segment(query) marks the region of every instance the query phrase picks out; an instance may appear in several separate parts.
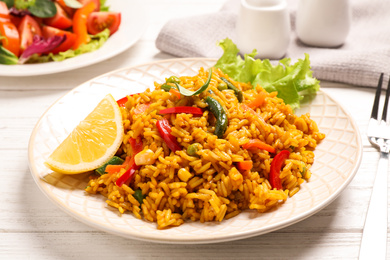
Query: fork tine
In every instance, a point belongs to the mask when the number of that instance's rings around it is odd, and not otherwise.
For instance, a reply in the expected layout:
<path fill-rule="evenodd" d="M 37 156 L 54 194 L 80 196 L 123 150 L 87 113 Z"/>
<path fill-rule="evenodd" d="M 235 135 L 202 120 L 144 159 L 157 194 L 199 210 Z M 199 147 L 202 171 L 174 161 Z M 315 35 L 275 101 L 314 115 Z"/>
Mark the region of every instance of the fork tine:
<path fill-rule="evenodd" d="M 373 106 L 371 116 L 371 118 L 377 119 L 378 117 L 378 113 L 379 103 L 381 91 L 383 79 L 383 73 L 381 73 L 378 83 L 377 89 L 376 92 Z"/>
<path fill-rule="evenodd" d="M 387 115 L 388 105 L 390 93 L 390 80 L 389 78 L 388 87 L 387 85 L 386 95 L 385 102 L 382 115 L 382 120 L 386 122 L 387 120 Z"/>

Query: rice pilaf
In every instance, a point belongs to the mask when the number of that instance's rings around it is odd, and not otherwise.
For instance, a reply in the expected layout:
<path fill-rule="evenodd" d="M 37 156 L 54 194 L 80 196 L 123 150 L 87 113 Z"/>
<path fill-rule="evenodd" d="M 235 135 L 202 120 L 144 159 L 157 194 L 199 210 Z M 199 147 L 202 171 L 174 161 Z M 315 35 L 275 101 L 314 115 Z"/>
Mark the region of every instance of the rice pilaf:
<path fill-rule="evenodd" d="M 138 218 L 156 222 L 159 229 L 181 225 L 187 220 L 204 222 L 209 221 L 220 221 L 234 217 L 244 210 L 251 209 L 264 212 L 284 202 L 299 191 L 300 185 L 311 178 L 310 168 L 314 161 L 314 150 L 318 142 L 325 138 L 308 114 L 296 116 L 290 106 L 277 97 L 277 92 L 268 93 L 261 87 L 235 81 L 218 69 L 213 68 L 210 82 L 206 90 L 197 95 L 187 97 L 164 89 L 164 84 L 155 83 L 155 90 L 128 96 L 126 106 L 121 109 L 123 118 L 125 137 L 117 155 L 125 160 L 138 160 L 139 164 L 133 171 L 133 176 L 118 186 L 118 181 L 128 171 L 128 167 L 119 168 L 118 172 L 112 172 L 98 176 L 92 174 L 86 191 L 92 194 L 101 194 L 105 196 L 107 204 L 118 209 L 120 213 L 131 212 Z M 227 117 L 228 123 L 221 139 L 215 134 L 218 118 L 210 111 L 207 97 L 213 98 L 221 105 Z M 198 75 L 180 77 L 180 85 L 187 90 L 196 91 L 207 82 L 209 72 L 201 68 Z M 276 155 L 288 150 L 278 175 L 282 189 L 273 188 L 270 181 L 271 165 Z M 173 151 L 159 131 L 158 123 L 166 119 L 170 126 L 170 134 L 181 148 Z M 202 109 L 201 115 L 188 113 L 176 113 L 160 114 L 161 110 L 180 106 L 194 107 Z M 225 82 L 220 78 L 225 78 L 242 92 L 242 103 L 238 100 L 237 92 L 229 88 L 224 89 L 219 86 Z M 271 148 L 262 149 L 246 145 L 252 140 L 257 140 Z M 250 106 L 261 93 L 264 97 L 260 105 Z M 139 152 L 134 150 L 134 139 L 142 145 Z"/>

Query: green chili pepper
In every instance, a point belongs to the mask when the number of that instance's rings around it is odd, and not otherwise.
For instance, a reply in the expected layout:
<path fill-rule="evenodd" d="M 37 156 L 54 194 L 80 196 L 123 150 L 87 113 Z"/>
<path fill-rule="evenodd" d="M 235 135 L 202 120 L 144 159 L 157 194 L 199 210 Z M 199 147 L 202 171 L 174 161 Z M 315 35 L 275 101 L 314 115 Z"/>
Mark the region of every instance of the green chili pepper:
<path fill-rule="evenodd" d="M 223 77 L 221 77 L 221 80 L 226 83 L 228 88 L 233 90 L 235 92 L 235 96 L 236 95 L 239 102 L 242 102 L 243 98 L 243 92 L 233 85 L 230 81 Z"/>
<path fill-rule="evenodd" d="M 143 204 L 144 194 L 143 196 L 142 191 L 143 190 L 139 189 L 138 190 L 137 189 L 133 195 L 133 196 L 141 205 Z"/>
<path fill-rule="evenodd" d="M 174 76 L 169 77 L 166 81 L 166 83 L 180 83 L 181 81 L 178 77 Z"/>
<path fill-rule="evenodd" d="M 107 165 L 119 165 L 123 164 L 124 160 L 122 158 L 115 156 L 113 156 L 109 161 L 100 167 L 95 170 L 96 173 L 100 175 L 102 175 L 106 174 L 105 170 Z"/>
<path fill-rule="evenodd" d="M 162 89 L 167 92 L 169 92 L 172 87 L 172 86 L 169 85 L 165 83 L 162 85 L 161 84 L 161 89 Z"/>
<path fill-rule="evenodd" d="M 207 89 L 210 83 L 212 75 L 212 70 L 210 67 L 208 78 L 205 84 L 198 89 L 197 91 L 191 91 L 181 86 L 177 83 L 174 83 L 178 89 L 180 93 L 181 94 L 185 96 L 192 96 L 197 95 L 201 93 Z"/>
<path fill-rule="evenodd" d="M 215 99 L 211 97 L 207 96 L 205 100 L 210 110 L 217 120 L 215 128 L 214 134 L 218 136 L 218 138 L 222 138 L 227 128 L 228 124 L 228 120 L 227 115 L 224 109 L 220 103 Z"/>

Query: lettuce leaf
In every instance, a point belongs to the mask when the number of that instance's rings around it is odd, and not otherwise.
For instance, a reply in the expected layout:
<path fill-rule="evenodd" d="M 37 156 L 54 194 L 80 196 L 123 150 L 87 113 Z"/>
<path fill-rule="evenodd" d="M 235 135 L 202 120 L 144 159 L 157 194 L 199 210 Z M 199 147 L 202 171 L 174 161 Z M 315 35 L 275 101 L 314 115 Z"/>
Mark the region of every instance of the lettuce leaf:
<path fill-rule="evenodd" d="M 258 84 L 263 87 L 266 91 L 271 92 L 278 91 L 278 97 L 283 99 L 285 103 L 290 105 L 294 109 L 299 108 L 302 99 L 304 94 L 317 92 L 320 88 L 319 81 L 313 77 L 310 65 L 309 55 L 305 54 L 305 59 L 300 59 L 294 64 L 290 64 L 291 60 L 288 58 L 280 59 L 277 65 L 272 65 L 268 59 L 261 60 L 253 58 L 258 54 L 256 50 L 249 54 L 245 54 L 243 59 L 239 54 L 239 50 L 235 44 L 228 37 L 217 44 L 225 51 L 215 65 L 215 67 L 219 68 L 225 73 L 235 80 L 242 82 L 250 82 L 254 87 Z"/>

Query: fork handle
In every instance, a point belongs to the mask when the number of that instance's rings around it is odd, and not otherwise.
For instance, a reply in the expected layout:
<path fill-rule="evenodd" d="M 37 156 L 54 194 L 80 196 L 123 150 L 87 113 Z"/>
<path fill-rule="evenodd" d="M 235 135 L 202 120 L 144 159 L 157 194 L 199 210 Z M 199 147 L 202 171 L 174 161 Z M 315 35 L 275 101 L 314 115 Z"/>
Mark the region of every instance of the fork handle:
<path fill-rule="evenodd" d="M 361 260 L 386 259 L 387 239 L 387 187 L 388 189 L 387 183 L 388 165 L 389 153 L 381 152 L 376 175 L 369 206 L 365 222 L 361 244 L 359 259 Z"/>

